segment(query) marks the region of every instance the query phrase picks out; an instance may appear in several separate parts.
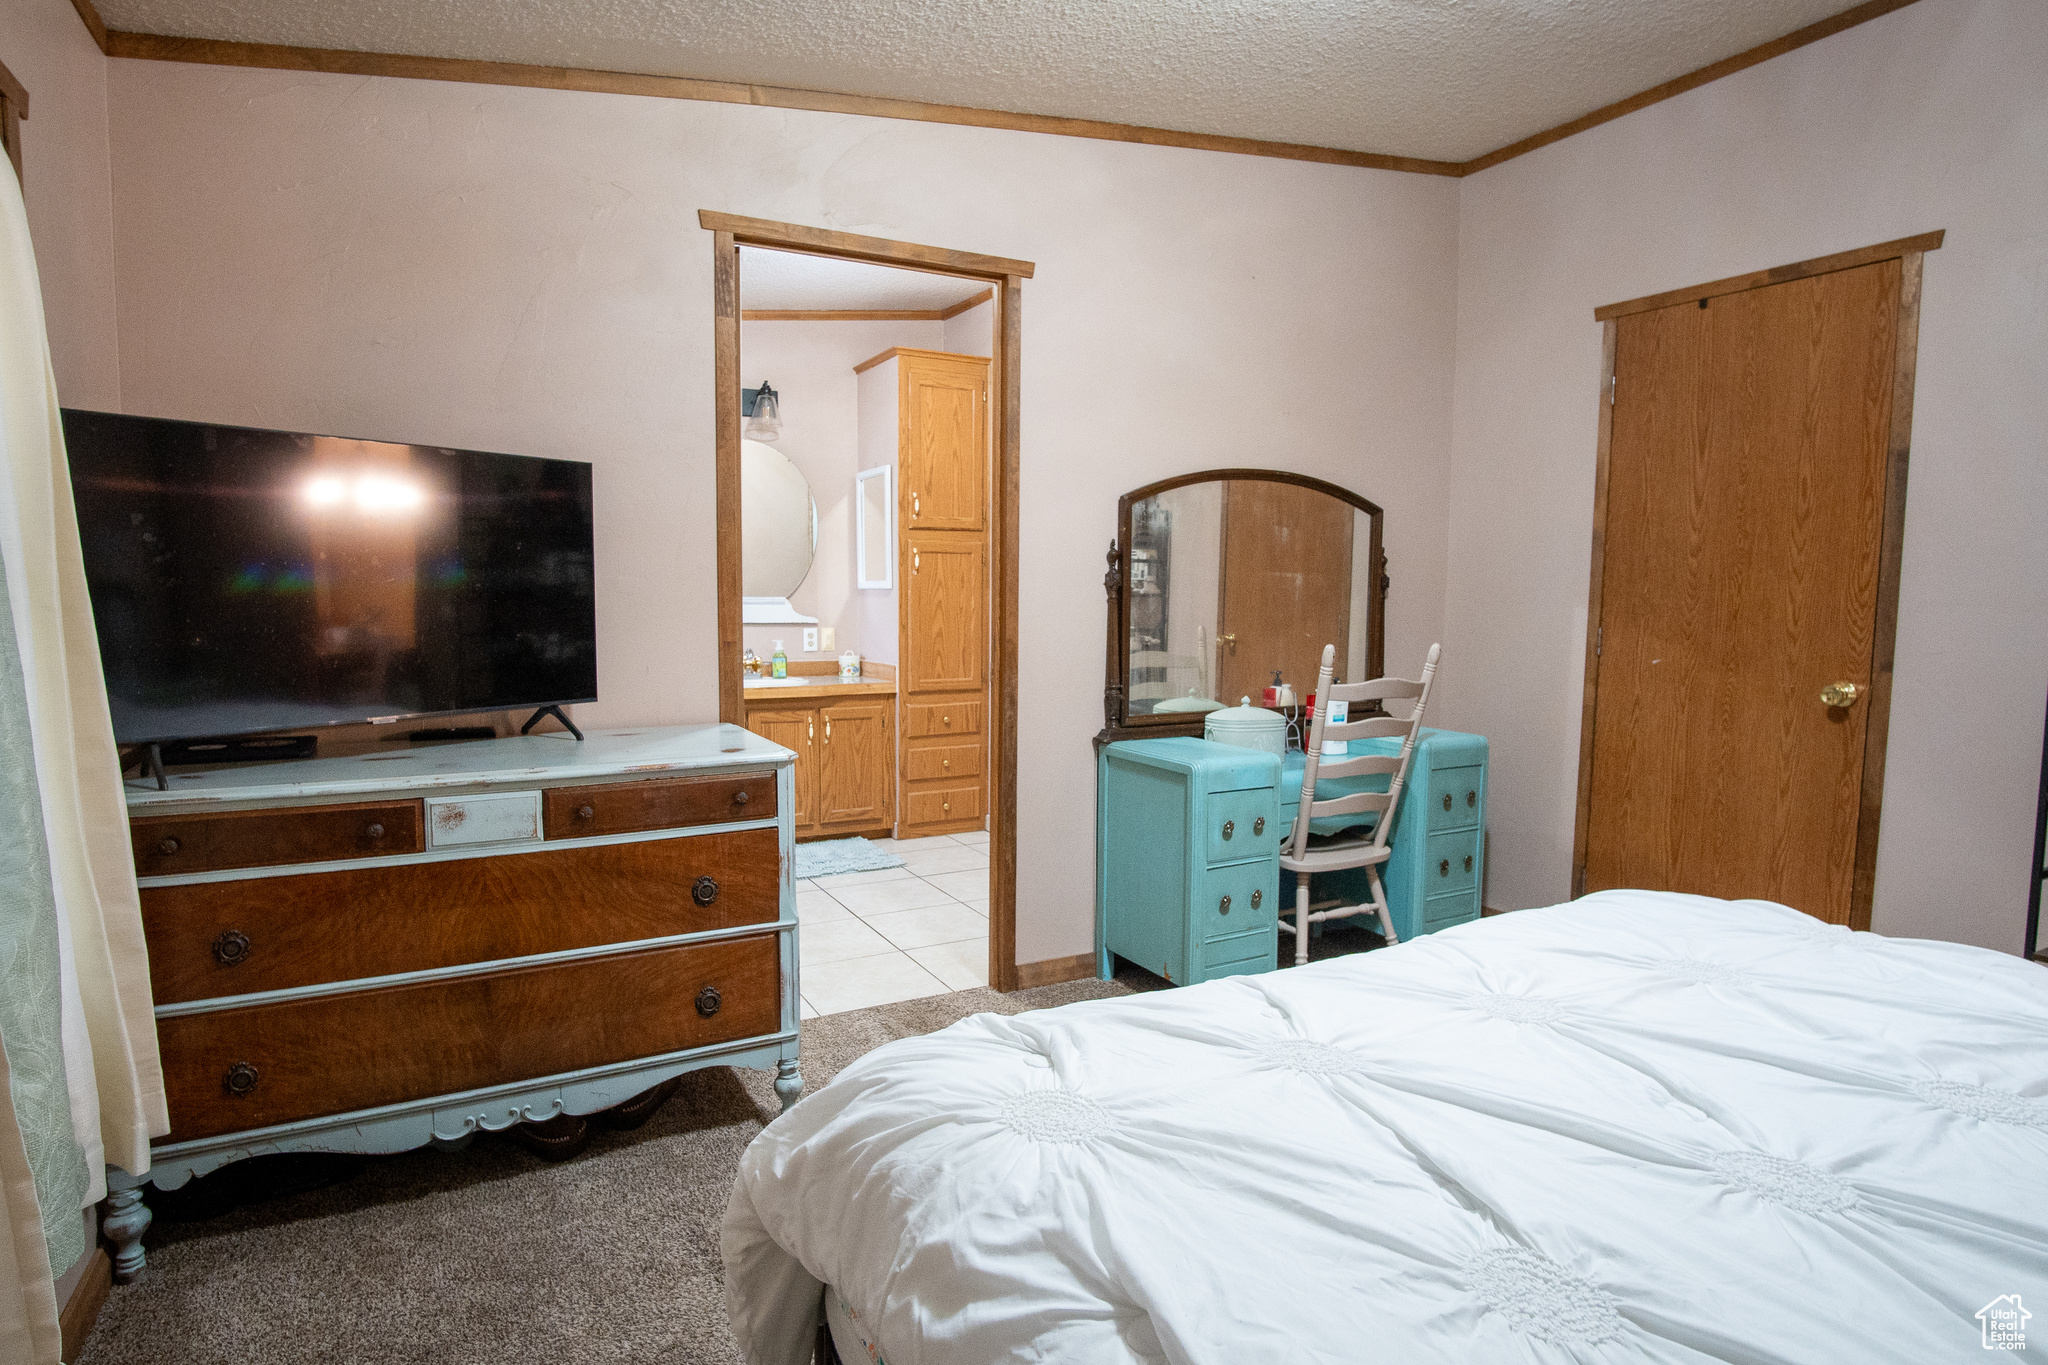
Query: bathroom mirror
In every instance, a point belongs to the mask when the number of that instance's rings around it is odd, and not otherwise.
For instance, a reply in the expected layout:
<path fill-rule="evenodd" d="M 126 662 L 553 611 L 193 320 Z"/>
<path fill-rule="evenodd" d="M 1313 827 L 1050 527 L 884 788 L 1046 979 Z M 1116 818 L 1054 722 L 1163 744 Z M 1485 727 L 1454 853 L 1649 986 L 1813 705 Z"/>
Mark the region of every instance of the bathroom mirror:
<path fill-rule="evenodd" d="M 893 501 L 891 486 L 891 466 L 884 465 L 858 473 L 856 477 L 856 536 L 857 586 L 861 589 L 888 589 L 894 587 L 895 538 L 892 523 Z"/>
<path fill-rule="evenodd" d="M 1118 532 L 1106 581 L 1111 616 L 1105 691 L 1105 740 L 1167 734 L 1200 734 L 1204 714 L 1249 696 L 1256 705 L 1277 676 L 1303 701 L 1315 689 L 1323 646 L 1336 646 L 1336 678 L 1355 682 L 1383 674 L 1385 574 L 1381 508 L 1358 495 L 1328 482 L 1278 471 L 1220 470 L 1182 476 L 1133 490 L 1119 501 Z"/>
<path fill-rule="evenodd" d="M 743 439 L 741 465 L 742 576 L 743 595 L 748 601 L 786 599 L 801 585 L 811 569 L 817 542 L 817 509 L 805 476 L 786 455 L 771 445 Z"/>

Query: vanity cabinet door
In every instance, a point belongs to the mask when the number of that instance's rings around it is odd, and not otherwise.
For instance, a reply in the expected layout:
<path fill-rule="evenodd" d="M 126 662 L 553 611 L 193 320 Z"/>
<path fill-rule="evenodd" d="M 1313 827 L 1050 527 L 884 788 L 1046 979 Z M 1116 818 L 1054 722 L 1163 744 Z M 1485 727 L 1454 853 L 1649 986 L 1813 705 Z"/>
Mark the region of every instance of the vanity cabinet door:
<path fill-rule="evenodd" d="M 794 837 L 801 838 L 816 831 L 819 818 L 818 790 L 819 766 L 819 713 L 812 708 L 768 709 L 749 709 L 747 727 L 750 731 L 793 751 L 797 756 L 793 774 Z"/>
<path fill-rule="evenodd" d="M 888 824 L 893 818 L 893 779 L 895 763 L 893 699 L 842 702 L 820 708 L 817 750 L 819 754 L 816 819 L 823 826 Z"/>
<path fill-rule="evenodd" d="M 934 692 L 979 692 L 983 686 L 987 647 L 984 537 L 912 532 L 906 538 L 902 631 L 904 647 L 900 685 L 906 695 Z"/>
<path fill-rule="evenodd" d="M 905 355 L 900 358 L 899 427 L 901 525 L 907 530 L 983 531 L 985 526 L 987 360 L 973 357 Z"/>

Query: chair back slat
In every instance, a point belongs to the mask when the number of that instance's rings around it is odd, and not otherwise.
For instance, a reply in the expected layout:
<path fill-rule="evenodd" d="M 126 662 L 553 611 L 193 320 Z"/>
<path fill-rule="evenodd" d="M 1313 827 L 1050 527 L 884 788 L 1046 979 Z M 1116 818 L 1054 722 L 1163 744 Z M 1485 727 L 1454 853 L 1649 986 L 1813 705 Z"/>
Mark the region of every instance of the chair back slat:
<path fill-rule="evenodd" d="M 1310 818 L 1319 818 L 1369 812 L 1385 812 L 1391 808 L 1390 792 L 1361 792 L 1311 803 Z"/>
<path fill-rule="evenodd" d="M 1362 775 L 1391 775 L 1399 771 L 1401 761 L 1398 755 L 1367 755 L 1347 758 L 1323 760 L 1319 768 L 1319 781 Z"/>
<path fill-rule="evenodd" d="M 1390 840 L 1403 787 L 1414 752 L 1440 654 L 1440 645 L 1431 645 L 1419 680 L 1383 679 L 1333 688 L 1335 646 L 1324 646 L 1316 691 L 1319 702 L 1306 748 L 1300 802 L 1288 842 L 1291 856 L 1298 859 L 1305 854 L 1314 818 L 1373 811 L 1382 812 L 1372 831 L 1371 844 L 1384 848 Z M 1365 730 L 1373 737 L 1402 738 L 1401 748 L 1386 793 L 1360 793 L 1323 801 L 1315 800 L 1316 783 L 1325 770 L 1320 757 L 1325 738 L 1367 737 Z M 1322 699 L 1348 701 L 1411 697 L 1416 698 L 1413 713 L 1408 718 L 1376 717 L 1339 726 L 1325 725 L 1329 707 Z M 1345 759 L 1331 765 L 1330 775 L 1368 770 L 1349 766 L 1379 756 L 1361 756 L 1359 760 Z"/>

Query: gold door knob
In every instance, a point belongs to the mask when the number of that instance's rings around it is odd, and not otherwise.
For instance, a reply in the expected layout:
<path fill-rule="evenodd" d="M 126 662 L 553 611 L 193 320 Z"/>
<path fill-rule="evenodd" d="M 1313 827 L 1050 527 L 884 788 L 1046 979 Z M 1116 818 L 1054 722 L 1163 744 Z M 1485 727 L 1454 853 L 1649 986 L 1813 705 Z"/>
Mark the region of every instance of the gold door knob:
<path fill-rule="evenodd" d="M 1857 683 L 1849 681 L 1841 681 L 1829 685 L 1823 688 L 1820 695 L 1824 705 L 1833 708 L 1845 708 L 1853 705 L 1862 693 Z"/>
<path fill-rule="evenodd" d="M 1216 637 L 1219 644 L 1227 645 L 1234 656 L 1237 637 L 1235 633 L 1226 634 L 1220 634 Z"/>

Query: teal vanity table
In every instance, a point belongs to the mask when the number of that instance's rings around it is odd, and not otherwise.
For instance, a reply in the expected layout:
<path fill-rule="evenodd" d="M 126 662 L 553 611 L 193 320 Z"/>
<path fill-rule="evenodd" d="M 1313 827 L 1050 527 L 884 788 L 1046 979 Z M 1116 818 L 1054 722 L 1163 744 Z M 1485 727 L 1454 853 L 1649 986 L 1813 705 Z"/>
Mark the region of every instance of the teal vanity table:
<path fill-rule="evenodd" d="M 1108 978 L 1119 955 L 1180 985 L 1277 967 L 1280 916 L 1292 910 L 1293 878 L 1279 869 L 1278 854 L 1299 804 L 1303 759 L 1203 740 L 1204 715 L 1284 681 L 1301 697 L 1312 690 L 1325 644 L 1336 646 L 1340 680 L 1383 676 L 1386 572 L 1380 507 L 1337 485 L 1280 471 L 1229 469 L 1178 476 L 1123 495 L 1105 583 L 1109 602 L 1104 728 L 1098 737 L 1097 954 L 1099 975 Z M 1396 817 L 1391 858 L 1382 870 L 1395 932 L 1402 940 L 1470 921 L 1480 915 L 1488 754 L 1485 737 L 1425 728 Z M 1317 903 L 1369 901 L 1365 871 L 1318 874 L 1312 888 Z M 1319 783 L 1321 798 L 1387 786 L 1381 775 Z M 1392 741 L 1355 741 L 1352 752 L 1395 752 Z M 1315 833 L 1333 833 L 1365 815 L 1316 822 Z"/>

